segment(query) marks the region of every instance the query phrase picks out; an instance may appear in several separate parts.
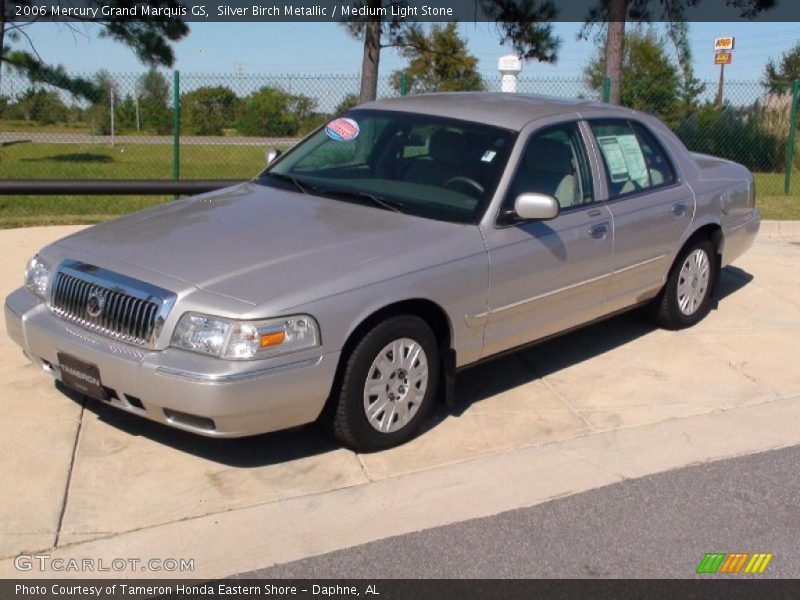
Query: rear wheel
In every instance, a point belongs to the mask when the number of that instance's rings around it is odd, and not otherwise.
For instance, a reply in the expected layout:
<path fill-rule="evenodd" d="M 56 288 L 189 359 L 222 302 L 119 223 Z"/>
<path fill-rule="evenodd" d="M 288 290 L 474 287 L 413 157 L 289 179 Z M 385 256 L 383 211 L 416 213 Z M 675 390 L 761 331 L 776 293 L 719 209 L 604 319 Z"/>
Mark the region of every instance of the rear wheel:
<path fill-rule="evenodd" d="M 692 326 L 704 318 L 711 309 L 711 292 L 715 281 L 717 268 L 714 247 L 708 239 L 698 239 L 684 247 L 673 265 L 665 286 L 651 304 L 650 311 L 653 320 L 662 327 L 675 330 Z"/>
<path fill-rule="evenodd" d="M 405 315 L 391 318 L 379 324 L 366 334 L 348 357 L 341 383 L 334 397 L 336 407 L 333 422 L 333 434 L 344 445 L 360 451 L 374 451 L 401 444 L 414 436 L 432 406 L 437 386 L 440 368 L 437 339 L 425 321 L 416 316 Z"/>

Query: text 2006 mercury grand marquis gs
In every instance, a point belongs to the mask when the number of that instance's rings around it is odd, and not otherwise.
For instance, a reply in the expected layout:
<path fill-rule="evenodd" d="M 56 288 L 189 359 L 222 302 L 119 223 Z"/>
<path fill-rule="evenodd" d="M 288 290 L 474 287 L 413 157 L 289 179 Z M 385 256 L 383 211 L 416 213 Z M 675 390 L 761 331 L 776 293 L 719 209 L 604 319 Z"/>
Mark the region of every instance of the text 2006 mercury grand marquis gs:
<path fill-rule="evenodd" d="M 692 326 L 706 315 L 720 270 L 751 246 L 759 226 L 752 175 L 740 164 L 688 152 L 662 122 L 617 106 L 524 96 L 480 93 L 427 95 L 367 103 L 334 120 L 270 164 L 258 178 L 246 184 L 156 207 L 78 232 L 42 249 L 28 264 L 24 286 L 7 297 L 5 308 L 8 332 L 32 361 L 69 386 L 125 410 L 178 428 L 210 436 L 242 436 L 302 425 L 324 416 L 341 443 L 363 451 L 388 447 L 412 438 L 437 397 L 452 397 L 455 369 L 632 307 L 645 304 L 659 325 L 674 329 Z"/>

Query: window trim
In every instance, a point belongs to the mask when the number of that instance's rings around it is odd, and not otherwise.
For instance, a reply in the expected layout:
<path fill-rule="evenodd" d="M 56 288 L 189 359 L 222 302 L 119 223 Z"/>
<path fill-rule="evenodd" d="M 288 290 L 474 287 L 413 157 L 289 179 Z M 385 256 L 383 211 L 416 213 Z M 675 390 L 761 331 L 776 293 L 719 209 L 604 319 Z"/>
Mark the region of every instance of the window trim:
<path fill-rule="evenodd" d="M 531 132 L 523 142 L 523 146 L 517 160 L 494 219 L 494 228 L 500 229 L 515 227 L 530 221 L 508 222 L 503 221 L 504 209 L 514 182 L 522 166 L 525 154 L 532 139 L 544 132 L 554 129 L 561 128 L 572 125 L 575 129 L 583 149 L 592 195 L 592 201 L 564 208 L 559 205 L 558 219 L 562 214 L 567 214 L 595 207 L 604 201 L 598 199 L 597 188 L 592 161 L 592 150 L 589 145 L 581 125 L 585 120 L 576 115 L 574 118 L 544 125 Z"/>
<path fill-rule="evenodd" d="M 676 168 L 674 159 L 664 146 L 652 129 L 640 120 L 620 117 L 598 117 L 585 119 L 595 144 L 595 150 L 605 178 L 607 197 L 605 202 L 613 202 L 630 199 L 645 194 L 668 189 L 679 186 L 683 183 L 680 171 Z M 607 163 L 597 140 L 597 135 L 592 126 L 597 123 L 610 124 L 626 123 L 635 136 L 643 156 L 645 156 L 640 135 L 635 129 L 634 124 L 641 127 L 651 135 L 658 149 L 665 159 L 673 175 L 672 181 L 633 191 L 623 195 L 612 196 L 611 189 L 611 180 Z"/>

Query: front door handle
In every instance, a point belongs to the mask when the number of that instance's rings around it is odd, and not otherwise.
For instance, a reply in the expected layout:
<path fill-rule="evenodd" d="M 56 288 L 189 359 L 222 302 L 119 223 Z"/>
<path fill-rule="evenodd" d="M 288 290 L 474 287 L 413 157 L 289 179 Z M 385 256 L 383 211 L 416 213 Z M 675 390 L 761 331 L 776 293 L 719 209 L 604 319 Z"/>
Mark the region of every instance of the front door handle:
<path fill-rule="evenodd" d="M 675 218 L 679 218 L 685 215 L 687 211 L 687 206 L 684 202 L 680 202 L 673 205 L 671 209 L 672 214 Z"/>
<path fill-rule="evenodd" d="M 589 234 L 591 238 L 598 239 L 605 239 L 608 233 L 609 229 L 609 224 L 606 222 L 594 225 L 589 228 Z"/>

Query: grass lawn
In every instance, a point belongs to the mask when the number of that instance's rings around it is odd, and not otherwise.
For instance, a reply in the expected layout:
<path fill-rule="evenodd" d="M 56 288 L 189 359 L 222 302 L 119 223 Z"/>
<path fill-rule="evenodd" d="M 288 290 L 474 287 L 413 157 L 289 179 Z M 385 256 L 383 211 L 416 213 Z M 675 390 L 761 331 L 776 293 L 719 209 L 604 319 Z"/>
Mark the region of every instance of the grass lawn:
<path fill-rule="evenodd" d="M 113 147 L 98 145 L 21 143 L 0 147 L 0 179 L 19 178 L 104 178 L 121 179 L 172 178 L 172 148 L 168 145 L 125 144 Z M 141 196 L 0 196 L 0 228 L 58 224 L 95 223 L 172 199 L 170 197 Z M 263 148 L 256 146 L 186 145 L 181 147 L 181 178 L 224 179 L 247 179 L 257 174 L 264 167 Z M 756 173 L 757 202 L 764 219 L 800 220 L 800 172 L 794 174 L 791 196 L 783 196 L 784 174 Z"/>
<path fill-rule="evenodd" d="M 7 132 L 55 133 L 79 133 L 86 134 L 90 133 L 90 128 L 88 123 L 77 122 L 75 123 L 65 123 L 43 124 L 36 121 L 17 120 L 7 119 L 0 119 L 0 131 Z"/>

